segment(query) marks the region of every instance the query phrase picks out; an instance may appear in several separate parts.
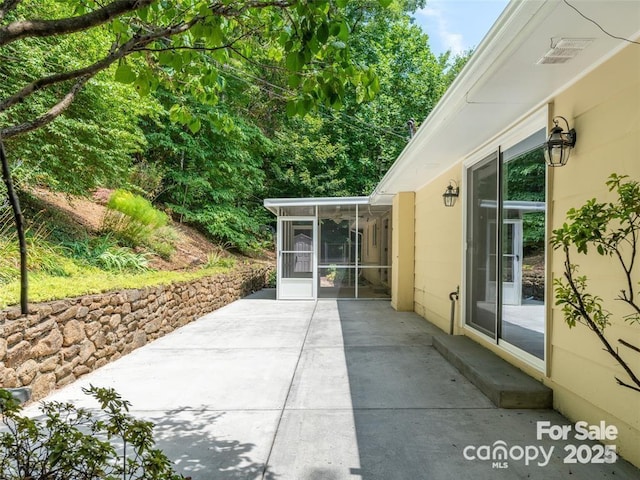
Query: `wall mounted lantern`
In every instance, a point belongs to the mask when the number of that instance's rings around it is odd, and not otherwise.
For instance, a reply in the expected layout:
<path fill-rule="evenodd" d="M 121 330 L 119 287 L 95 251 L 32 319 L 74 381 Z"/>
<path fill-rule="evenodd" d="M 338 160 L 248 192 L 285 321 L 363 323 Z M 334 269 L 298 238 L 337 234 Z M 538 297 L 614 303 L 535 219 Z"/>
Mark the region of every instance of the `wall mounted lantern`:
<path fill-rule="evenodd" d="M 569 129 L 569 125 L 566 119 L 560 116 L 552 118 L 555 125 L 551 130 L 549 137 L 545 145 L 544 151 L 546 163 L 551 167 L 564 166 L 569 159 L 570 153 L 576 142 L 576 133 L 575 129 Z M 565 131 L 557 124 L 560 118 L 566 123 L 567 130 Z"/>
<path fill-rule="evenodd" d="M 454 180 L 450 180 L 449 184 L 446 189 L 442 196 L 443 196 L 444 204 L 447 207 L 453 207 L 459 195 L 459 189 L 458 184 Z M 455 187 L 451 184 L 454 183 Z"/>

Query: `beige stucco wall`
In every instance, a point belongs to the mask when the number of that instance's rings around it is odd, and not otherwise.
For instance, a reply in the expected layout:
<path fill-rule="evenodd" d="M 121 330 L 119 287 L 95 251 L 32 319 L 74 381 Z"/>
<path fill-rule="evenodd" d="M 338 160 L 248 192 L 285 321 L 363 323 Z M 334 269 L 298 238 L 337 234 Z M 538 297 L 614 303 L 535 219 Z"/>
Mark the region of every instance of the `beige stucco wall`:
<path fill-rule="evenodd" d="M 391 306 L 398 311 L 413 311 L 414 285 L 414 275 L 415 203 L 415 192 L 401 192 L 394 196 L 392 211 L 392 283 L 391 287 L 392 293 Z"/>
<path fill-rule="evenodd" d="M 390 211 L 387 215 L 369 217 L 365 215 L 361 221 L 360 226 L 362 233 L 361 263 L 363 266 L 378 265 L 385 266 L 390 265 L 389 252 L 389 247 L 391 244 L 391 226 L 389 220 L 391 215 Z M 362 268 L 361 273 L 362 277 L 374 285 L 388 285 L 390 281 L 388 268 Z M 385 221 L 387 225 L 385 229 Z"/>
<path fill-rule="evenodd" d="M 588 199 L 596 197 L 600 201 L 614 200 L 614 195 L 608 192 L 605 182 L 610 173 L 625 174 L 636 180 L 640 179 L 640 49 L 631 45 L 554 99 L 550 114 L 565 116 L 578 132 L 578 141 L 567 166 L 554 170 L 551 185 L 553 196 L 551 219 L 553 227 L 561 225 L 569 208 L 582 206 Z M 584 420 L 594 423 L 604 420 L 617 426 L 621 433 L 616 443 L 621 454 L 634 463 L 640 466 L 640 393 L 616 385 L 614 375 L 627 380 L 623 371 L 604 350 L 595 335 L 582 326 L 570 329 L 566 326 L 560 309 L 553 307 L 551 321 L 550 384 L 554 389 L 554 406 L 572 420 Z M 580 272 L 589 277 L 589 289 L 604 299 L 607 309 L 612 312 L 612 325 L 605 330 L 606 336 L 615 344 L 619 337 L 640 345 L 640 325 L 630 325 L 620 318 L 631 311 L 620 302 L 614 300 L 624 286 L 622 273 L 614 259 L 591 252 L 588 256 L 574 254 L 572 260 L 580 266 Z M 563 257 L 561 252 L 554 252 L 550 260 L 554 276 L 561 276 Z M 640 374 L 640 355 L 622 347 L 620 350 Z M 636 266 L 634 282 L 637 295 L 640 272 Z"/>
<path fill-rule="evenodd" d="M 458 164 L 417 192 L 415 210 L 416 221 L 415 242 L 415 255 L 416 263 L 415 272 L 414 307 L 416 312 L 445 331 L 449 333 L 451 305 L 448 295 L 462 285 L 462 228 L 463 202 L 461 196 L 453 207 L 445 207 L 442 195 L 451 179 L 457 182 L 462 193 L 464 186 L 462 182 L 462 164 Z M 458 333 L 460 301 L 455 307 L 455 324 Z"/>

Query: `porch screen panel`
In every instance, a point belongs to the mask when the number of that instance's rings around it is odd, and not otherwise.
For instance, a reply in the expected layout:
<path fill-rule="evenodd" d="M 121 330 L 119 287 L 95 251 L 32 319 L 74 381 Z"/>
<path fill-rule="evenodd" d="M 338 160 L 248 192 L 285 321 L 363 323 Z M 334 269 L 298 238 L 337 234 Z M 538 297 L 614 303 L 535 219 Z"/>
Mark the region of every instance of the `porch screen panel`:
<path fill-rule="evenodd" d="M 313 270 L 313 222 L 305 220 L 288 220 L 282 222 L 282 245 L 280 254 L 281 256 L 282 278 L 312 278 Z"/>

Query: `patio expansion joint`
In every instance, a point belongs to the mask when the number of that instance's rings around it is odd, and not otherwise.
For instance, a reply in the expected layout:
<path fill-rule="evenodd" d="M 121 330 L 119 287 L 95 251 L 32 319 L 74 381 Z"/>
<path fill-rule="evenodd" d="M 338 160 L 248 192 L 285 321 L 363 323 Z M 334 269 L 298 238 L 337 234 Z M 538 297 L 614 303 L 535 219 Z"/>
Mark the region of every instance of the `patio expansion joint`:
<path fill-rule="evenodd" d="M 282 408 L 228 408 L 206 407 L 207 406 L 199 408 L 197 407 L 177 408 L 170 408 L 142 409 L 130 408 L 131 412 L 143 413 L 160 412 L 164 412 L 178 410 L 181 412 L 214 412 L 218 413 L 241 412 L 280 412 Z"/>
<path fill-rule="evenodd" d="M 224 346 L 226 347 L 192 347 L 187 346 L 178 348 L 164 347 L 156 347 L 147 349 L 150 351 L 185 351 L 183 350 L 192 351 L 223 351 L 221 352 L 232 350 L 297 350 L 300 348 L 297 346 L 266 346 L 244 347 Z"/>
<path fill-rule="evenodd" d="M 299 349 L 298 357 L 292 373 L 287 392 L 284 401 L 280 410 L 280 414 L 278 419 L 269 450 L 263 469 L 261 478 L 264 480 L 269 468 L 270 461 L 274 448 L 275 444 L 286 408 L 293 386 L 294 381 L 298 370 L 309 334 L 318 305 L 318 301 L 316 299 L 313 309 L 309 318 L 303 341 Z"/>
<path fill-rule="evenodd" d="M 311 408 L 301 408 L 289 407 L 285 410 L 292 412 L 350 412 L 383 411 L 442 411 L 453 410 L 457 411 L 464 410 L 470 410 L 474 411 L 481 410 L 498 410 L 499 407 L 492 406 L 480 407 L 471 406 L 467 407 L 343 407 Z"/>

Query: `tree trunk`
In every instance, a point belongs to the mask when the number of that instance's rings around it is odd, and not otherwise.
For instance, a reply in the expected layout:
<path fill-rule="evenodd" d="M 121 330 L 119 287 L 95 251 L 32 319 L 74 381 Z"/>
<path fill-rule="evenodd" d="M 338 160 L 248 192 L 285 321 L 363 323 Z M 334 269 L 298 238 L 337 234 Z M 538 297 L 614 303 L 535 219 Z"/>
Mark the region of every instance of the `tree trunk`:
<path fill-rule="evenodd" d="M 20 252 L 20 277 L 21 281 L 20 298 L 21 311 L 24 315 L 28 314 L 28 287 L 27 264 L 27 250 L 24 229 L 24 221 L 18 197 L 16 195 L 2 139 L 0 136 L 0 161 L 2 165 L 2 173 L 4 182 L 7 188 L 8 198 L 13 210 L 19 242 Z"/>

